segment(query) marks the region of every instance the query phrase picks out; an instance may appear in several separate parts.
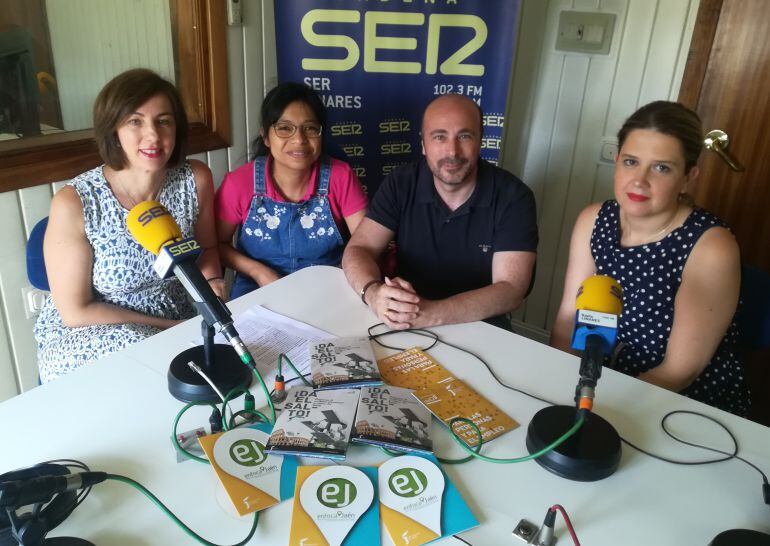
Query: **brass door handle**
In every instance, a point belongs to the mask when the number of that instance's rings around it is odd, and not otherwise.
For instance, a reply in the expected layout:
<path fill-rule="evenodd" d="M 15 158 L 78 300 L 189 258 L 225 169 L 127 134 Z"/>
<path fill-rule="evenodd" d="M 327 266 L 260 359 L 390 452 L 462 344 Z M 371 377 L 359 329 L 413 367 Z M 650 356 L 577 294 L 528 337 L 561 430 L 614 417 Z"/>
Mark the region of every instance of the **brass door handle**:
<path fill-rule="evenodd" d="M 708 150 L 716 152 L 728 165 L 734 172 L 741 172 L 745 171 L 745 167 L 739 162 L 726 150 L 729 144 L 729 136 L 721 130 L 716 129 L 709 132 L 704 139 L 704 145 Z"/>

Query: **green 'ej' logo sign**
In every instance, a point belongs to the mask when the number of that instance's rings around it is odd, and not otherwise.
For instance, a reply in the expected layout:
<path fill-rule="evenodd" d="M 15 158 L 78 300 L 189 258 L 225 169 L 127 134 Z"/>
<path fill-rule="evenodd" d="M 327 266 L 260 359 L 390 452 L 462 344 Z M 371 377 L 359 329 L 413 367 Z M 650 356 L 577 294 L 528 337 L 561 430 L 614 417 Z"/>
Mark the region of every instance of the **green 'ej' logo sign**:
<path fill-rule="evenodd" d="M 388 481 L 388 485 L 391 491 L 395 494 L 402 497 L 414 497 L 424 492 L 428 482 L 426 475 L 420 470 L 413 468 L 404 468 L 398 470 L 392 474 Z"/>
<path fill-rule="evenodd" d="M 264 452 L 264 446 L 255 440 L 249 439 L 242 439 L 233 443 L 230 448 L 230 456 L 235 463 L 240 465 L 252 467 L 260 465 L 267 457 Z"/>
<path fill-rule="evenodd" d="M 323 482 L 317 490 L 317 498 L 320 503 L 329 508 L 342 508 L 347 506 L 355 500 L 357 493 L 355 485 L 349 480 L 342 478 L 333 478 Z"/>

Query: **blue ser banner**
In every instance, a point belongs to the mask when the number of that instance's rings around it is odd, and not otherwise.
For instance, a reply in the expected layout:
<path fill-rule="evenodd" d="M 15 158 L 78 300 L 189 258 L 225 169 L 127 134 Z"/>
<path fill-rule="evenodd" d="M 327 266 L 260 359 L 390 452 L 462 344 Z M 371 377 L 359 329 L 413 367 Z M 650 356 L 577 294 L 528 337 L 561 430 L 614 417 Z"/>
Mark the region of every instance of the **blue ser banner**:
<path fill-rule="evenodd" d="M 342 151 L 371 196 L 383 177 L 399 165 L 413 161 L 421 156 L 419 133 L 422 113 L 427 104 L 438 95 L 456 93 L 470 97 L 483 109 L 485 127 L 480 156 L 494 163 L 498 160 L 504 123 L 504 116 L 516 39 L 520 0 L 277 0 L 275 4 L 278 80 L 305 82 L 320 94 L 328 110 L 327 125 L 324 129 L 325 147 L 330 151 Z"/>

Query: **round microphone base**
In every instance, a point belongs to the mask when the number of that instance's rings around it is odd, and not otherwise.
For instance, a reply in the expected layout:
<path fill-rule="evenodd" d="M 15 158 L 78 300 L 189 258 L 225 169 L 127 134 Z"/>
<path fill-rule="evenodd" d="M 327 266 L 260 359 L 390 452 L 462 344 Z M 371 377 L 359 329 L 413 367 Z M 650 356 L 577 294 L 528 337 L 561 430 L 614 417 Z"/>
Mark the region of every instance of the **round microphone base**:
<path fill-rule="evenodd" d="M 737 545 L 744 546 L 770 546 L 770 535 L 757 531 L 741 529 L 732 529 L 721 533 L 714 538 L 709 544 L 709 546 L 733 546 Z"/>
<path fill-rule="evenodd" d="M 205 379 L 187 364 L 191 361 L 198 365 L 224 395 L 235 387 L 247 388 L 251 385 L 252 376 L 251 372 L 242 362 L 235 351 L 230 345 L 220 344 L 213 344 L 212 349 L 212 362 L 210 366 L 205 365 L 205 354 L 203 345 L 188 349 L 176 356 L 171 362 L 168 373 L 168 384 L 169 392 L 177 399 L 184 402 L 217 402 L 221 401 L 220 397 L 211 387 Z"/>
<path fill-rule="evenodd" d="M 600 416 L 589 412 L 583 425 L 573 436 L 553 450 L 535 459 L 538 464 L 553 473 L 564 478 L 577 481 L 595 481 L 603 479 L 613 474 L 619 465 L 621 454 L 620 437 L 612 425 Z M 538 452 L 556 440 L 572 427 L 576 418 L 576 408 L 569 406 L 550 406 L 541 410 L 534 415 L 528 428 L 526 442 L 527 448 L 530 454 Z"/>

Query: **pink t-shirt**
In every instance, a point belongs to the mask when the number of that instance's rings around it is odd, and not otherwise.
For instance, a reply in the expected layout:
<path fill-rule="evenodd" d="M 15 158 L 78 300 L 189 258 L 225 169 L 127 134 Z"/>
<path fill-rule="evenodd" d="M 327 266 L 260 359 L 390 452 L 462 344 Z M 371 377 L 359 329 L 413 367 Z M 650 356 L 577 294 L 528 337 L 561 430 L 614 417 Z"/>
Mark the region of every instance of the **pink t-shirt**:
<path fill-rule="evenodd" d="M 232 224 L 241 225 L 245 222 L 251 202 L 254 196 L 254 181 L 253 176 L 254 162 L 252 161 L 227 174 L 215 196 L 215 214 L 217 218 Z M 348 164 L 339 160 L 331 159 L 331 170 L 329 188 L 329 201 L 333 218 L 339 229 L 344 233 L 348 231 L 344 218 L 365 209 L 367 205 L 367 198 L 356 176 Z M 280 202 L 288 202 L 277 190 L 270 174 L 272 157 L 268 155 L 266 173 L 266 193 L 268 198 Z M 316 193 L 319 180 L 320 161 L 315 161 L 309 178 L 314 182 L 309 185 L 303 201 L 308 199 Z"/>

